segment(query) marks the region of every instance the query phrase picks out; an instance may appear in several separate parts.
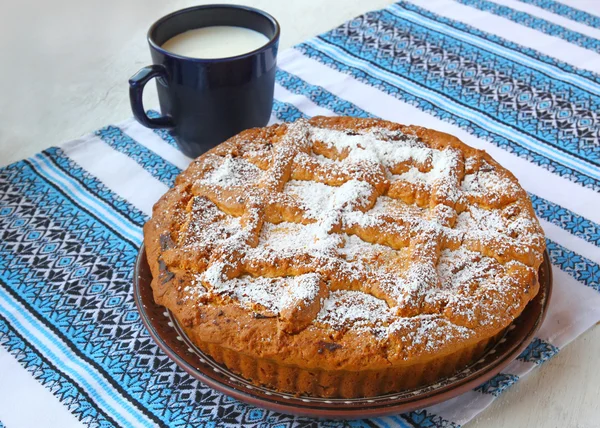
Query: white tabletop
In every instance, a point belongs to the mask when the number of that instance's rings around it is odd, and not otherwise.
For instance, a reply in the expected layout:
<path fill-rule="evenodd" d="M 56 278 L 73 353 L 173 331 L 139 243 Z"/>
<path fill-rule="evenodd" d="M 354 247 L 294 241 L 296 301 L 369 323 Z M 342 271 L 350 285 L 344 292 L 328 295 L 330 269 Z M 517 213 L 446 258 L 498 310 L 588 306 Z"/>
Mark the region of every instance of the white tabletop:
<path fill-rule="evenodd" d="M 36 2 L 26 0 L 3 5 L 0 22 L 0 165 L 7 164 L 88 132 L 131 116 L 128 99 L 127 78 L 150 61 L 145 36 L 148 27 L 154 20 L 170 11 L 205 2 L 148 0 L 86 2 L 71 0 L 55 0 L 51 2 Z M 473 427 L 600 427 L 600 372 L 596 366 L 600 348 L 600 330 L 596 327 L 585 333 L 546 364 L 515 385 L 468 426 Z M 360 13 L 388 5 L 390 0 L 328 0 L 305 0 L 299 1 L 239 0 L 235 2 L 251 5 L 268 11 L 278 19 L 282 27 L 281 47 L 286 48 L 311 36 L 327 30 Z M 148 107 L 157 106 L 153 85 L 149 85 L 145 100 Z"/>

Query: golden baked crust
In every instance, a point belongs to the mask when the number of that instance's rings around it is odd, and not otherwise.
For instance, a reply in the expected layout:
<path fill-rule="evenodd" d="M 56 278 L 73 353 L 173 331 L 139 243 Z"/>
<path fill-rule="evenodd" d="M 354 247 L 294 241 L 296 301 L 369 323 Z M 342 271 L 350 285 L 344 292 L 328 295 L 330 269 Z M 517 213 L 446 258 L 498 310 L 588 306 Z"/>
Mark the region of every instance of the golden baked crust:
<path fill-rule="evenodd" d="M 172 311 L 196 345 L 233 370 L 254 381 L 293 393 L 348 397 L 374 395 L 431 382 L 469 363 L 520 314 L 538 291 L 538 272 L 546 242 L 528 197 L 514 176 L 484 152 L 470 147 L 451 135 L 416 126 L 406 126 L 380 120 L 343 117 L 316 117 L 309 120 L 244 131 L 195 160 L 154 207 L 152 219 L 144 226 L 145 243 L 153 278 L 154 300 Z"/>

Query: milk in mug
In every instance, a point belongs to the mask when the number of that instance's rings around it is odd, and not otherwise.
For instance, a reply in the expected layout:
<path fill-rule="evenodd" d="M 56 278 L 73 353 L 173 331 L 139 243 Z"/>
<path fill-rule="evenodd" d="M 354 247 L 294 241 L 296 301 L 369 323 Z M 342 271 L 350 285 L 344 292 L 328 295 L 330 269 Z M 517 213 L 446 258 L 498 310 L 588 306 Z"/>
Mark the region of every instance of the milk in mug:
<path fill-rule="evenodd" d="M 187 57 L 203 59 L 211 59 L 226 58 L 240 55 L 251 52 L 267 44 L 269 40 L 264 34 L 247 28 L 234 26 L 210 26 L 201 28 L 189 30 L 173 37 L 163 44 L 162 48 L 175 54 Z"/>

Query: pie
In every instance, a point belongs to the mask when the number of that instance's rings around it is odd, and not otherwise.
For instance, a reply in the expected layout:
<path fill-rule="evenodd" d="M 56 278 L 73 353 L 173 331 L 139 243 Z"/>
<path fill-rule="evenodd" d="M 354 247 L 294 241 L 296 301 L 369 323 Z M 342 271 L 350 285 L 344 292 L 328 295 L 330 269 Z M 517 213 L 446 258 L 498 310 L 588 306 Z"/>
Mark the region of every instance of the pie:
<path fill-rule="evenodd" d="M 544 235 L 528 197 L 514 176 L 486 153 L 466 145 L 451 135 L 417 126 L 406 126 L 381 120 L 344 117 L 317 117 L 307 120 L 244 131 L 194 160 L 153 208 L 153 215 L 144 228 L 146 252 L 153 276 L 152 287 L 155 301 L 171 310 L 189 337 L 205 354 L 254 383 L 290 393 L 324 397 L 365 397 L 403 390 L 438 381 L 480 358 L 539 291 L 538 274 L 545 248 Z"/>

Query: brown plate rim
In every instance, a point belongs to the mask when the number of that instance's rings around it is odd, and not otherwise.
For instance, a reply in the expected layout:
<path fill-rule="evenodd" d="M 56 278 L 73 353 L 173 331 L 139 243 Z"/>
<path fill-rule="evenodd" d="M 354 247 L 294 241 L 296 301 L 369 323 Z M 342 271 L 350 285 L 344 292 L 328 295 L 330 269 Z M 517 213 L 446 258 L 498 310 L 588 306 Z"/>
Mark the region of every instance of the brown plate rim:
<path fill-rule="evenodd" d="M 382 403 L 364 404 L 358 405 L 351 400 L 335 399 L 322 399 L 331 403 L 302 402 L 300 397 L 284 394 L 285 400 L 278 400 L 275 395 L 266 398 L 256 389 L 238 388 L 218 378 L 209 367 L 201 363 L 194 367 L 168 343 L 169 338 L 162 336 L 147 311 L 147 304 L 142 301 L 141 286 L 151 287 L 148 280 L 146 284 L 141 284 L 141 274 L 144 263 L 148 271 L 144 244 L 142 244 L 135 262 L 133 288 L 134 300 L 140 314 L 140 318 L 153 339 L 161 349 L 181 368 L 196 379 L 216 390 L 241 401 L 277 412 L 319 418 L 366 418 L 388 416 L 415 410 L 437 404 L 459 395 L 480 385 L 499 373 L 527 347 L 540 327 L 546 315 L 552 292 L 552 270 L 547 250 L 544 254 L 544 260 L 540 268 L 540 291 L 534 300 L 539 299 L 539 305 L 528 304 L 521 316 L 536 306 L 539 306 L 539 313 L 531 329 L 518 336 L 514 343 L 487 364 L 457 380 L 448 382 L 438 388 L 431 388 L 424 393 L 415 392 L 413 396 L 396 399 L 392 399 L 395 394 L 385 394 L 393 397 Z M 169 311 L 152 300 L 150 303 L 164 311 Z M 173 336 L 178 336 L 177 331 L 173 328 Z M 228 372 L 227 368 L 220 364 L 224 372 Z M 362 401 L 377 397 L 364 397 Z"/>

